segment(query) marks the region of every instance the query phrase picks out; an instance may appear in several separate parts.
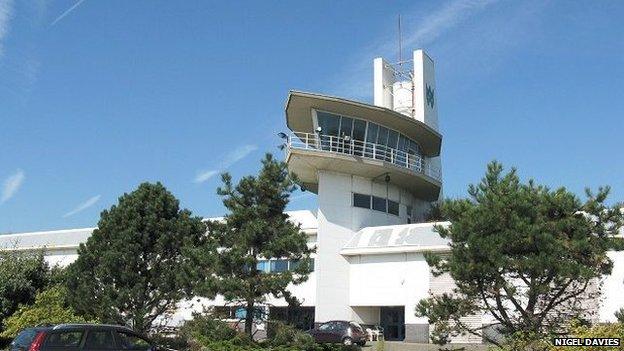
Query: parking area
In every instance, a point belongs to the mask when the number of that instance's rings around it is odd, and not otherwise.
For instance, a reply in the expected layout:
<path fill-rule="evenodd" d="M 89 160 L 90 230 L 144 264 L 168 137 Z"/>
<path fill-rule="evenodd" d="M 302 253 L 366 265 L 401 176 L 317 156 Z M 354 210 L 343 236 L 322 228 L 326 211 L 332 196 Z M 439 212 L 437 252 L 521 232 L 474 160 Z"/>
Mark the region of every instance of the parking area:
<path fill-rule="evenodd" d="M 441 347 L 438 345 L 432 344 L 412 343 L 408 343 L 397 341 L 385 341 L 384 344 L 383 351 L 428 351 L 449 350 L 479 351 L 487 351 L 490 346 L 485 344 L 452 344 Z M 370 342 L 362 349 L 365 351 L 382 351 L 381 349 L 377 347 L 377 342 Z"/>

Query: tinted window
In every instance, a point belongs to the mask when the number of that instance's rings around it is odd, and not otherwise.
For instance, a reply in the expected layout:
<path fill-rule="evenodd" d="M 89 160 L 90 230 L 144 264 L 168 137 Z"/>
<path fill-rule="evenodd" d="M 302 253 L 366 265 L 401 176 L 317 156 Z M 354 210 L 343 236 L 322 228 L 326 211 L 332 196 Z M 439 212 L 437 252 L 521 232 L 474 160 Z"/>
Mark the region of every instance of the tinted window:
<path fill-rule="evenodd" d="M 26 329 L 21 332 L 18 335 L 13 341 L 12 343 L 15 345 L 25 346 L 30 345 L 37 333 L 38 332 L 34 329 Z"/>
<path fill-rule="evenodd" d="M 83 332 L 74 330 L 75 331 L 63 331 L 51 333 L 46 342 L 46 346 L 51 347 L 60 347 L 64 348 L 69 347 L 78 347 L 82 339 Z"/>
<path fill-rule="evenodd" d="M 339 135 L 343 137 L 346 136 L 351 137 L 352 133 L 353 121 L 353 119 L 346 117 L 342 117 L 341 122 Z"/>
<path fill-rule="evenodd" d="M 336 136 L 338 135 L 340 119 L 339 116 L 323 112 L 317 112 L 318 124 L 321 129 L 321 135 L 331 135 Z"/>
<path fill-rule="evenodd" d="M 393 130 L 389 130 L 388 142 L 387 144 L 388 146 L 393 148 L 397 148 L 398 138 L 399 134 L 397 132 Z"/>
<path fill-rule="evenodd" d="M 151 347 L 150 343 L 146 340 L 134 334 L 129 333 L 120 331 L 118 331 L 117 334 L 120 345 L 119 344 L 120 349 L 125 350 L 147 350 Z"/>
<path fill-rule="evenodd" d="M 399 203 L 398 203 L 394 201 L 388 200 L 388 213 L 399 216 Z"/>
<path fill-rule="evenodd" d="M 373 209 L 379 211 L 386 212 L 386 199 L 384 198 L 373 196 L 373 202 L 372 200 L 373 205 Z"/>
<path fill-rule="evenodd" d="M 89 349 L 114 349 L 114 341 L 112 333 L 110 331 L 90 330 L 87 334 L 86 340 L 85 341 L 84 348 Z"/>
<path fill-rule="evenodd" d="M 378 132 L 379 127 L 378 125 L 373 123 L 369 123 L 367 136 L 366 139 L 367 142 L 376 143 Z"/>
<path fill-rule="evenodd" d="M 370 209 L 371 205 L 371 196 L 357 193 L 353 193 L 353 206 L 356 207 L 365 208 Z"/>
<path fill-rule="evenodd" d="M 320 325 L 318 329 L 322 331 L 326 331 L 331 330 L 332 327 L 332 323 L 327 323 Z"/>
<path fill-rule="evenodd" d="M 265 260 L 259 260 L 256 265 L 256 269 L 263 272 L 266 272 L 268 267 L 268 262 Z"/>
<path fill-rule="evenodd" d="M 377 143 L 383 145 L 387 145 L 388 139 L 388 134 L 389 130 L 388 129 L 384 127 L 380 127 L 379 130 L 378 138 L 377 139 Z"/>
<path fill-rule="evenodd" d="M 270 271 L 273 272 L 284 272 L 288 270 L 288 260 L 273 260 L 271 261 L 270 262 Z"/>
<path fill-rule="evenodd" d="M 356 140 L 363 141 L 365 140 L 366 126 L 366 122 L 361 120 L 354 120 L 353 129 L 353 139 Z"/>

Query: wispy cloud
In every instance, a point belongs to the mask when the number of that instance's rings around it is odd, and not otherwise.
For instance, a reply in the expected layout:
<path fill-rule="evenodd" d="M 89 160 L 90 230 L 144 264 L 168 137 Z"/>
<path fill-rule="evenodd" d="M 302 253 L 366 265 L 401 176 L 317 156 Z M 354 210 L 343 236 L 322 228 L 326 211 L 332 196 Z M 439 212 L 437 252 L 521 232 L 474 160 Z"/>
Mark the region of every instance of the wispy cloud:
<path fill-rule="evenodd" d="M 70 211 L 64 214 L 62 217 L 65 218 L 72 216 L 89 208 L 96 204 L 99 200 L 101 196 L 102 195 L 97 195 L 90 198 L 77 206 L 77 207 Z"/>
<path fill-rule="evenodd" d="M 2 194 L 0 198 L 0 204 L 4 203 L 13 197 L 17 192 L 23 183 L 25 178 L 25 174 L 20 168 L 13 174 L 5 179 L 2 190 Z"/>
<path fill-rule="evenodd" d="M 194 180 L 195 183 L 202 183 L 209 180 L 210 179 L 214 176 L 220 172 L 217 170 L 208 170 L 204 171 L 199 171 Z"/>
<path fill-rule="evenodd" d="M 0 3 L 0 57 L 2 57 L 4 51 L 4 47 L 3 43 L 9 31 L 10 26 L 10 22 L 12 18 L 13 14 L 13 0 L 2 0 Z"/>
<path fill-rule="evenodd" d="M 422 6 L 404 14 L 404 23 L 402 39 L 402 44 L 407 53 L 410 49 L 421 48 L 431 45 L 443 35 L 459 26 L 464 21 L 482 11 L 500 0 L 453 0 L 445 2 L 435 2 L 443 4 L 423 14 Z M 372 54 L 376 57 L 387 57 L 392 61 L 396 56 L 397 46 L 395 33 L 391 35 L 384 33 L 360 52 L 355 54 L 350 63 L 346 64 L 344 69 L 332 83 L 334 93 L 357 99 L 364 100 L 370 98 L 372 94 L 372 81 L 369 77 L 372 69 Z M 409 23 L 417 23 L 416 27 L 410 27 Z"/>
<path fill-rule="evenodd" d="M 440 8 L 432 12 L 422 20 L 416 28 L 405 35 L 403 39 L 403 44 L 407 47 L 418 47 L 429 44 L 437 39 L 445 32 L 455 27 L 465 19 L 484 9 L 488 6 L 498 2 L 498 0 L 456 0 L 445 4 Z"/>
<path fill-rule="evenodd" d="M 85 0 L 78 0 L 74 5 L 69 8 L 56 18 L 51 24 L 52 27 L 67 16 L 82 4 Z"/>
<path fill-rule="evenodd" d="M 209 180 L 214 176 L 223 171 L 244 158 L 254 151 L 259 148 L 255 145 L 244 145 L 237 148 L 231 152 L 226 155 L 222 161 L 219 167 L 211 169 L 199 171 L 194 179 L 194 183 L 202 183 Z"/>

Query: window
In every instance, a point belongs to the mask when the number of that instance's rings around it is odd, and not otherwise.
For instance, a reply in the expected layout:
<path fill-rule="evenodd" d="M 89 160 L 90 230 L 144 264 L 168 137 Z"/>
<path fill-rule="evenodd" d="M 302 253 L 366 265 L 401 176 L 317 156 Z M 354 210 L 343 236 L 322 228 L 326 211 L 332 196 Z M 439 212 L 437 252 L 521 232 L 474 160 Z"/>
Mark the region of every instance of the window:
<path fill-rule="evenodd" d="M 396 202 L 391 200 L 388 200 L 388 213 L 399 216 L 399 203 Z"/>
<path fill-rule="evenodd" d="M 87 335 L 85 343 L 84 348 L 89 349 L 113 349 L 115 348 L 113 336 L 110 331 L 90 330 Z"/>
<path fill-rule="evenodd" d="M 388 137 L 389 131 L 388 129 L 384 127 L 380 127 L 379 130 L 377 141 L 377 144 L 384 145 L 384 146 L 387 145 L 388 141 Z"/>
<path fill-rule="evenodd" d="M 366 132 L 366 122 L 362 120 L 356 119 L 354 120 L 352 137 L 354 145 L 354 154 L 358 156 L 362 156 L 364 152 L 364 144 Z"/>
<path fill-rule="evenodd" d="M 389 130 L 388 139 L 388 141 L 387 145 L 392 148 L 397 148 L 397 144 L 399 135 L 398 132 L 397 132 L 393 130 Z"/>
<path fill-rule="evenodd" d="M 385 212 L 387 211 L 386 204 L 386 199 L 384 198 L 373 196 L 372 199 L 372 209 L 375 210 Z"/>
<path fill-rule="evenodd" d="M 356 207 L 364 208 L 369 209 L 371 208 L 371 196 L 357 193 L 353 193 L 353 206 Z"/>
<path fill-rule="evenodd" d="M 264 317 L 265 314 L 264 307 L 261 307 L 257 306 L 253 308 L 253 312 L 254 318 L 260 319 Z M 247 315 L 247 311 L 245 307 L 238 307 L 235 313 L 235 317 L 238 319 L 245 319 Z"/>
<path fill-rule="evenodd" d="M 259 260 L 256 265 L 256 268 L 258 271 L 265 272 L 268 270 L 269 266 L 268 261 L 264 260 Z"/>
<path fill-rule="evenodd" d="M 13 345 L 24 346 L 28 346 L 32 342 L 35 337 L 37 333 L 37 330 L 33 329 L 26 329 L 21 332 L 18 335 L 13 341 L 12 343 Z"/>
<path fill-rule="evenodd" d="M 280 260 L 271 260 L 270 263 L 270 272 L 284 272 L 288 270 L 288 260 L 278 259 Z"/>
<path fill-rule="evenodd" d="M 297 269 L 301 264 L 301 261 L 299 260 L 289 260 L 289 267 L 288 269 L 292 271 L 293 270 Z M 312 257 L 309 261 L 309 264 L 310 272 L 314 271 L 314 260 Z"/>
<path fill-rule="evenodd" d="M 120 345 L 120 349 L 125 350 L 130 350 L 145 351 L 150 349 L 151 347 L 150 343 L 146 340 L 139 336 L 128 332 L 121 331 L 117 331 L 117 335 Z"/>
<path fill-rule="evenodd" d="M 352 135 L 353 123 L 353 119 L 351 118 L 346 117 L 342 116 L 341 119 L 340 129 L 339 136 L 342 137 L 349 137 L 349 139 Z"/>
<path fill-rule="evenodd" d="M 328 135 L 337 136 L 339 131 L 340 121 L 340 116 L 324 112 L 317 112 L 318 125 L 321 129 L 321 135 Z"/>
<path fill-rule="evenodd" d="M 47 338 L 46 346 L 51 347 L 58 347 L 62 348 L 73 347 L 78 347 L 82 339 L 83 332 L 78 330 L 74 330 L 72 331 L 65 331 L 53 333 Z"/>
<path fill-rule="evenodd" d="M 365 141 L 366 127 L 366 122 L 362 120 L 356 119 L 354 121 L 353 127 L 353 131 L 352 136 L 354 140 L 363 141 Z"/>

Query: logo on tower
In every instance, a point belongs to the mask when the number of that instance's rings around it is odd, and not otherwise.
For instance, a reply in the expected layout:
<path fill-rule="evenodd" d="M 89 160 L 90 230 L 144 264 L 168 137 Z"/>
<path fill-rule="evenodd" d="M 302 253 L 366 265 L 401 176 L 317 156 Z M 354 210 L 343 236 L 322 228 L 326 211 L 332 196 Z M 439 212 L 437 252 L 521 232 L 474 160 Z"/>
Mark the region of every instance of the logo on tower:
<path fill-rule="evenodd" d="M 433 110 L 435 101 L 434 93 L 434 89 L 432 88 L 428 85 L 426 85 L 426 102 Z"/>

